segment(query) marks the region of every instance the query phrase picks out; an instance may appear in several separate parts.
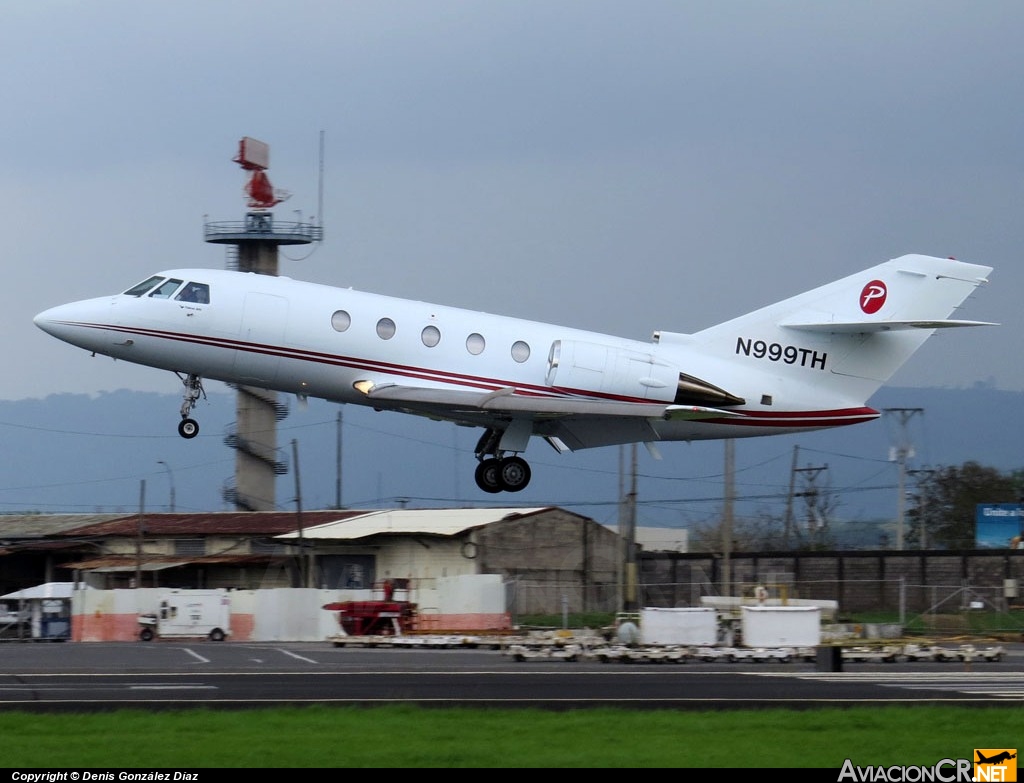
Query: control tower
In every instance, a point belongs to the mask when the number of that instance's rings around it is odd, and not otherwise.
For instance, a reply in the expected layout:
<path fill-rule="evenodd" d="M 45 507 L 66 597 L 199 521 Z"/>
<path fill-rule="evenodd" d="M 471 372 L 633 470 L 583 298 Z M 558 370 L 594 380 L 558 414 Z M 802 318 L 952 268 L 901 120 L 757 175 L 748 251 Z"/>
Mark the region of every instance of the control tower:
<path fill-rule="evenodd" d="M 266 174 L 269 164 L 269 148 L 267 144 L 245 136 L 240 142 L 238 154 L 232 159 L 250 174 L 245 187 L 248 210 L 243 221 L 204 223 L 205 242 L 227 246 L 226 267 L 238 271 L 277 276 L 279 272 L 278 248 L 283 245 L 305 245 L 322 240 L 322 226 L 307 222 L 275 222 L 272 208 L 288 198 L 288 193 L 273 188 Z M 288 473 L 288 462 L 284 452 L 277 447 L 277 423 L 288 415 L 288 405 L 278 400 L 277 392 L 250 386 L 236 386 L 236 424 L 225 434 L 225 443 L 236 450 L 235 481 L 224 488 L 224 499 L 240 510 L 264 511 L 277 509 L 275 494 L 276 477 Z"/>

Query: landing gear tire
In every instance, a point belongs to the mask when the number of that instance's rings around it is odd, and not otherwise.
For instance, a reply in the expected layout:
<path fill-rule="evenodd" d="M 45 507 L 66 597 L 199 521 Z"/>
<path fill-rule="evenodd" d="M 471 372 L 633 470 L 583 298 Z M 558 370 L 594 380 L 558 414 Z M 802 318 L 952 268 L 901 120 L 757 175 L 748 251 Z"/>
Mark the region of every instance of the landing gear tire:
<path fill-rule="evenodd" d="M 178 424 L 178 432 L 180 436 L 186 439 L 195 438 L 199 431 L 199 424 L 194 420 L 189 418 L 185 418 Z"/>
<path fill-rule="evenodd" d="M 503 488 L 499 474 L 499 461 L 493 457 L 480 461 L 475 471 L 475 480 L 479 488 L 488 493 L 499 493 Z"/>
<path fill-rule="evenodd" d="M 503 489 L 510 492 L 517 492 L 523 490 L 529 483 L 531 476 L 531 471 L 527 462 L 520 457 L 515 456 L 500 460 L 498 470 L 499 479 Z"/>

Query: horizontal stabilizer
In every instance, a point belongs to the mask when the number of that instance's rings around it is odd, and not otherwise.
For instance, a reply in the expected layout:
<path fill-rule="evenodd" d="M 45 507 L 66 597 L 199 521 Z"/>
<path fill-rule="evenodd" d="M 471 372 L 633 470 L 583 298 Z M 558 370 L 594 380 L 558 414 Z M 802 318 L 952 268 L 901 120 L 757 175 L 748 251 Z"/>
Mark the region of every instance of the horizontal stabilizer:
<path fill-rule="evenodd" d="M 831 322 L 809 323 L 779 323 L 782 327 L 801 331 L 831 333 L 845 333 L 849 334 L 907 330 L 981 326 L 995 326 L 1000 325 L 989 321 L 947 320 L 881 321 Z"/>

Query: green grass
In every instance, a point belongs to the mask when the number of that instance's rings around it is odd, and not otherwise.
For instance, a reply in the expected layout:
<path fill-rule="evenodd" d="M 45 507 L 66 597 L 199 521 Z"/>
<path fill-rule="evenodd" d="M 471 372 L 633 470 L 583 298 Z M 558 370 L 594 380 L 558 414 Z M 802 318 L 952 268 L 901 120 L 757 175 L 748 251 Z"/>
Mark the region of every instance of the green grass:
<path fill-rule="evenodd" d="M 520 615 L 514 618 L 517 625 L 521 627 L 540 628 L 553 628 L 560 629 L 564 627 L 572 629 L 587 628 L 596 629 L 613 625 L 615 621 L 615 613 L 591 612 L 593 613 L 571 613 L 566 616 L 553 614 Z"/>
<path fill-rule="evenodd" d="M 972 758 L 974 748 L 1017 748 L 1024 731 L 1024 712 L 1018 708 L 925 707 L 899 706 L 798 711 L 777 709 L 709 712 L 595 709 L 554 712 L 534 710 L 422 708 L 400 705 L 370 708 L 317 706 L 259 710 L 124 711 L 75 714 L 0 713 L 5 768 L 41 769 L 334 768 L 826 768 L 838 771 L 848 757 L 856 766 L 899 765 L 931 766 L 943 759 Z"/>

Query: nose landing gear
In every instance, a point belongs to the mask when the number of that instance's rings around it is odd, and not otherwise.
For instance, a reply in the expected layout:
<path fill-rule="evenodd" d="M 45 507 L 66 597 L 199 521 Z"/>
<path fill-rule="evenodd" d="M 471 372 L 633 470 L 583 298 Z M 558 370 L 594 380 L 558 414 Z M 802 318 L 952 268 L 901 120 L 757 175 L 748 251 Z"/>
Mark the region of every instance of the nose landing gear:
<path fill-rule="evenodd" d="M 202 385 L 202 379 L 193 373 L 182 379 L 185 388 L 182 405 L 180 411 L 182 419 L 178 426 L 178 432 L 180 436 L 186 439 L 194 438 L 199 433 L 199 423 L 189 416 L 200 396 L 206 398 L 205 392 Z"/>

